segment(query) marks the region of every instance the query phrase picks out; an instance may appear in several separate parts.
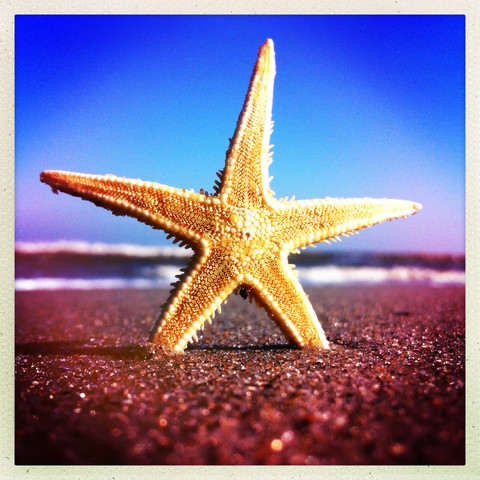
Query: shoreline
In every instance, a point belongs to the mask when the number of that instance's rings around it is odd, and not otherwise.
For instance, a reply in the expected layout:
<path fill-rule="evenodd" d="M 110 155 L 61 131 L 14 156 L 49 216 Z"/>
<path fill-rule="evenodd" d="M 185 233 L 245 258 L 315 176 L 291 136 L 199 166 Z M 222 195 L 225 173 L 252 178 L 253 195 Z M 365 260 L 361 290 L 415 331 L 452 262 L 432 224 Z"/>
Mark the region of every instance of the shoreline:
<path fill-rule="evenodd" d="M 16 292 L 16 464 L 230 465 L 408 465 L 462 465 L 465 460 L 465 287 L 347 286 L 341 287 L 305 288 L 332 346 L 330 351 L 299 350 L 289 346 L 276 324 L 247 301 L 234 296 L 199 337 L 199 341 L 182 355 L 153 354 L 146 340 L 167 295 L 167 290 L 125 290 Z"/>

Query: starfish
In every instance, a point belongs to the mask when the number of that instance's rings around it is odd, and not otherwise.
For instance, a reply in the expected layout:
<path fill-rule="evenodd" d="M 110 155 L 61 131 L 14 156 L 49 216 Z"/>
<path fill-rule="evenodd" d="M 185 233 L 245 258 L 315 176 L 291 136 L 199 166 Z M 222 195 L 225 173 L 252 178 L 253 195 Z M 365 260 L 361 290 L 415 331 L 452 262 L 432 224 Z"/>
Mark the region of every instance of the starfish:
<path fill-rule="evenodd" d="M 176 283 L 150 336 L 150 341 L 172 351 L 182 352 L 190 341 L 197 340 L 196 332 L 212 319 L 232 292 L 255 299 L 277 323 L 288 339 L 299 347 L 329 348 L 328 341 L 312 307 L 297 278 L 294 266 L 288 264 L 288 255 L 308 245 L 337 238 L 384 221 L 411 215 L 422 207 L 418 203 L 402 200 L 360 198 L 344 199 L 278 200 L 269 188 L 268 167 L 272 161 L 269 140 L 272 129 L 271 113 L 275 67 L 273 43 L 269 38 L 260 48 L 244 104 L 226 154 L 225 168 L 219 171 L 213 194 L 169 187 L 161 184 L 107 175 L 92 175 L 52 170 L 42 172 L 40 178 L 56 192 L 61 191 L 88 200 L 119 215 L 128 215 L 157 229 L 162 229 L 182 244 L 193 249 L 194 255 Z"/>

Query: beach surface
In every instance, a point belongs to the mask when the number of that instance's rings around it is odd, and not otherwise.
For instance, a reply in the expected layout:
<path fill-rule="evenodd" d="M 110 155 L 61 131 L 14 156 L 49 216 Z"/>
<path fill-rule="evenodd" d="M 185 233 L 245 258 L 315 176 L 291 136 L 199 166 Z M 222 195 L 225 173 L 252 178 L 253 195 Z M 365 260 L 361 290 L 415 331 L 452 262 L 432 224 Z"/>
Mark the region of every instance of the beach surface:
<path fill-rule="evenodd" d="M 146 339 L 168 294 L 166 290 L 108 290 L 26 291 L 16 292 L 15 464 L 20 465 L 84 464 L 107 465 L 245 465 L 426 465 L 460 465 L 465 463 L 465 295 L 463 287 L 393 286 L 346 286 L 305 289 L 331 344 L 331 350 L 298 350 L 289 345 L 276 324 L 247 300 L 234 296 L 183 355 L 169 355 L 151 348 Z"/>

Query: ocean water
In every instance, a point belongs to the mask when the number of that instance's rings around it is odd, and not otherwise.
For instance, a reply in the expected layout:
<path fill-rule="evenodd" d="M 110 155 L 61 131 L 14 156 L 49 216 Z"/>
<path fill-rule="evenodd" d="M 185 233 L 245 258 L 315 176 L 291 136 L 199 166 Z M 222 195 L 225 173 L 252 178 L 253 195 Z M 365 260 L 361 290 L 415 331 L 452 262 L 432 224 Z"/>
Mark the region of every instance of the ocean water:
<path fill-rule="evenodd" d="M 193 251 L 173 246 L 154 247 L 126 244 L 113 244 L 59 241 L 55 242 L 17 242 L 15 249 L 15 287 L 17 291 L 39 290 L 141 288 L 168 288 L 175 280 L 180 268 L 186 265 Z M 300 282 L 306 286 L 366 284 L 400 284 L 440 286 L 465 284 L 465 255 L 435 254 L 391 254 L 356 252 L 325 252 L 309 248 L 300 254 L 289 256 L 290 262 L 295 264 Z"/>

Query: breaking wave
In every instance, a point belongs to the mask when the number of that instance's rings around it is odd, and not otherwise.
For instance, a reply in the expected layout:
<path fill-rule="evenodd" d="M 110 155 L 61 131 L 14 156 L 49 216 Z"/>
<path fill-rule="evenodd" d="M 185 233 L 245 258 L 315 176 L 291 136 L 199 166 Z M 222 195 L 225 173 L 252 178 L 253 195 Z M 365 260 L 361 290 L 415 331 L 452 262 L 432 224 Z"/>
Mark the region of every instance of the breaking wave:
<path fill-rule="evenodd" d="M 16 266 L 15 285 L 16 291 L 39 290 L 151 288 L 166 288 L 176 280 L 175 276 L 192 255 L 192 251 L 172 246 L 160 246 L 156 247 L 125 244 L 114 244 L 58 241 L 54 242 L 17 242 L 15 252 Z M 297 266 L 299 282 L 307 286 L 326 285 L 377 284 L 440 285 L 465 285 L 465 259 L 464 255 L 414 254 L 392 254 L 353 252 L 326 253 L 308 250 L 301 255 L 295 256 L 294 262 Z"/>

